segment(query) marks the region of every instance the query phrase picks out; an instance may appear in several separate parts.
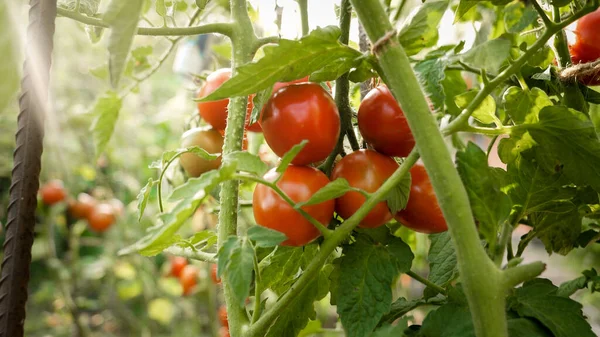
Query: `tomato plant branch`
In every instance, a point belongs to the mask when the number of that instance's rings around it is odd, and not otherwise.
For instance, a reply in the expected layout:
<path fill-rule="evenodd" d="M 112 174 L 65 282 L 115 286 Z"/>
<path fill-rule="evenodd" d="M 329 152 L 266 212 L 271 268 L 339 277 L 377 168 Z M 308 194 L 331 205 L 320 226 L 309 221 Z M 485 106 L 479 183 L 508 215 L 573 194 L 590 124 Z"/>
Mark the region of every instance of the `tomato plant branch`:
<path fill-rule="evenodd" d="M 313 217 L 301 208 L 282 190 L 277 186 L 275 182 L 271 182 L 255 176 L 239 174 L 234 176 L 235 179 L 250 181 L 262 184 L 272 189 L 286 202 L 302 215 L 306 219 L 316 228 L 317 228 L 324 237 L 330 236 L 333 231 L 329 229 L 318 221 Z"/>
<path fill-rule="evenodd" d="M 258 321 L 250 326 L 244 337 L 255 337 L 264 336 L 270 325 L 287 306 L 293 300 L 314 280 L 329 256 L 353 231 L 376 204 L 384 199 L 393 188 L 399 184 L 419 158 L 418 152 L 414 149 L 400 166 L 378 190 L 365 200 L 364 204 L 349 218 L 345 221 L 334 231 L 330 237 L 324 240 L 317 255 L 298 279 L 290 288 L 269 310 L 265 311 Z"/>
<path fill-rule="evenodd" d="M 162 27 L 158 28 L 150 27 L 139 27 L 136 33 L 137 35 L 160 36 L 189 36 L 212 33 L 225 35 L 226 36 L 231 36 L 233 32 L 233 25 L 230 23 L 211 23 L 202 25 L 190 27 Z M 77 12 L 60 7 L 58 7 L 57 12 L 60 16 L 66 17 L 84 24 L 99 27 L 110 28 L 108 24 L 104 20 L 87 16 Z"/>
<path fill-rule="evenodd" d="M 254 286 L 255 294 L 254 293 L 255 298 L 254 309 L 252 314 L 251 323 L 255 323 L 259 318 L 261 314 L 262 308 L 260 298 L 262 291 L 262 287 L 260 286 L 262 283 L 260 273 L 259 262 L 255 253 L 253 257 L 253 262 L 255 274 L 255 282 Z"/>
<path fill-rule="evenodd" d="M 400 298 L 393 303 L 392 303 L 390 311 L 388 314 L 384 315 L 380 321 L 379 325 L 383 325 L 385 323 L 391 324 L 397 319 L 403 316 L 409 312 L 421 306 L 428 305 L 442 305 L 448 301 L 444 298 L 434 297 L 426 300 L 424 299 L 412 301 L 412 305 L 406 305 L 406 298 Z"/>
<path fill-rule="evenodd" d="M 503 280 L 506 288 L 511 288 L 516 286 L 521 283 L 534 278 L 541 274 L 546 268 L 546 265 L 540 261 L 535 262 L 510 268 L 503 271 Z"/>
<path fill-rule="evenodd" d="M 450 134 L 458 131 L 462 126 L 468 122 L 468 119 L 485 98 L 492 93 L 494 89 L 507 80 L 518 71 L 538 50 L 545 46 L 551 37 L 563 29 L 583 16 L 593 11 L 598 7 L 597 0 L 593 0 L 579 11 L 574 14 L 563 21 L 547 26 L 543 33 L 529 49 L 509 66 L 483 87 L 469 104 L 458 117 L 453 120 L 444 130 L 444 134 Z"/>
<path fill-rule="evenodd" d="M 257 40 L 247 7 L 247 0 L 230 0 L 231 22 L 235 22 L 230 35 L 232 47 L 232 76 L 236 75 L 238 67 L 252 61 L 254 53 L 253 47 Z M 230 180 L 222 183 L 220 195 L 221 210 L 219 214 L 218 239 L 218 248 L 221 248 L 228 237 L 237 233 L 238 221 L 239 180 Z M 226 159 L 230 153 L 242 150 L 242 141 L 248 100 L 247 96 L 229 98 L 229 102 L 224 144 L 222 154 Z M 225 273 L 222 278 L 223 290 L 229 321 L 230 336 L 237 337 L 241 336 L 242 326 L 247 324 L 247 315 L 245 309 L 239 306 L 234 293 L 229 275 Z M 224 159 L 222 165 L 225 166 L 229 164 L 228 160 Z"/>
<path fill-rule="evenodd" d="M 252 48 L 254 54 L 259 48 L 267 44 L 274 44 L 278 43 L 281 38 L 278 36 L 270 36 L 268 37 L 260 38 L 256 40 Z"/>
<path fill-rule="evenodd" d="M 554 25 L 554 24 L 550 19 L 544 10 L 541 6 L 536 0 L 531 1 L 531 2 L 533 6 L 538 13 L 543 22 L 546 27 L 550 27 Z"/>
<path fill-rule="evenodd" d="M 495 128 L 480 127 L 469 125 L 465 125 L 456 131 L 459 131 L 477 133 L 492 136 L 496 136 L 500 135 L 509 134 L 513 131 L 511 126 L 507 126 Z"/>
<path fill-rule="evenodd" d="M 407 275 L 419 282 L 435 290 L 439 293 L 446 295 L 446 290 L 438 285 L 412 271 L 409 271 L 405 273 Z"/>
<path fill-rule="evenodd" d="M 190 248 L 184 247 L 173 246 L 166 249 L 164 251 L 172 255 L 185 257 L 191 259 L 202 261 L 210 263 L 216 263 L 217 259 L 216 258 L 216 254 L 204 252 L 200 250 L 195 250 Z"/>
<path fill-rule="evenodd" d="M 378 0 L 351 0 L 356 12 L 374 46 L 374 52 L 377 57 L 382 71 L 381 76 L 402 107 L 415 139 L 418 150 L 429 176 L 439 203 L 447 223 L 456 251 L 459 269 L 474 324 L 475 332 L 478 337 L 504 337 L 508 336 L 505 308 L 504 285 L 499 270 L 488 257 L 481 244 L 466 191 L 459 176 L 436 121 L 430 110 L 424 94 L 404 50 L 392 33 L 393 27 Z M 501 84 L 511 73 L 506 72 L 493 80 L 477 95 L 466 115 L 465 123 L 472 112 L 491 91 L 492 83 Z M 463 125 L 462 120 L 458 125 Z"/>

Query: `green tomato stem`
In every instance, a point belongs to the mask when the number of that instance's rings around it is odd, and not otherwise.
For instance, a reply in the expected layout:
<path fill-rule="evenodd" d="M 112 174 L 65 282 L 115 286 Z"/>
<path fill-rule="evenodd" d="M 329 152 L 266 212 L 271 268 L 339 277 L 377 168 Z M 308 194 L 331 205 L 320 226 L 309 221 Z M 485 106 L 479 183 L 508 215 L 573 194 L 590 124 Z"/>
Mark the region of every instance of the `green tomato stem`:
<path fill-rule="evenodd" d="M 445 218 L 456 250 L 459 269 L 473 319 L 476 335 L 480 337 L 506 337 L 508 333 L 504 306 L 505 302 L 500 272 L 488 257 L 480 242 L 479 236 L 474 222 L 467 194 L 436 122 L 430 111 L 421 87 L 413 71 L 406 53 L 395 37 L 395 33 L 384 10 L 378 0 L 351 0 L 369 37 L 373 44 L 373 50 L 379 61 L 383 78 L 404 111 L 418 148 Z M 496 78 L 480 92 L 470 106 L 477 107 L 489 93 L 492 83 L 500 80 Z"/>
<path fill-rule="evenodd" d="M 299 6 L 301 19 L 302 30 L 302 34 L 303 36 L 308 35 L 309 31 L 309 26 L 308 5 L 308 0 L 297 0 Z"/>
<path fill-rule="evenodd" d="M 253 57 L 253 47 L 256 43 L 257 39 L 247 8 L 247 2 L 243 0 L 230 0 L 231 12 L 231 21 L 236 23 L 232 27 L 231 41 L 232 45 L 232 69 L 233 75 L 237 74 L 237 68 L 242 65 L 251 61 Z M 220 194 L 221 210 L 219 214 L 218 241 L 219 249 L 230 235 L 236 235 L 238 224 L 237 218 L 238 212 L 239 180 L 230 180 L 223 183 Z M 222 154 L 225 159 L 229 153 L 241 150 L 247 109 L 248 97 L 232 97 L 229 102 L 228 109 L 227 126 L 225 132 L 225 139 Z M 229 276 L 226 272 L 222 278 L 224 296 L 228 314 L 230 334 L 234 337 L 241 336 L 242 327 L 246 324 L 248 319 L 245 309 L 239 306 L 236 300 Z M 226 159 L 222 165 L 227 165 Z"/>
<path fill-rule="evenodd" d="M 435 290 L 439 293 L 446 295 L 446 290 L 438 285 L 412 271 L 407 271 L 406 274 L 417 281 Z"/>

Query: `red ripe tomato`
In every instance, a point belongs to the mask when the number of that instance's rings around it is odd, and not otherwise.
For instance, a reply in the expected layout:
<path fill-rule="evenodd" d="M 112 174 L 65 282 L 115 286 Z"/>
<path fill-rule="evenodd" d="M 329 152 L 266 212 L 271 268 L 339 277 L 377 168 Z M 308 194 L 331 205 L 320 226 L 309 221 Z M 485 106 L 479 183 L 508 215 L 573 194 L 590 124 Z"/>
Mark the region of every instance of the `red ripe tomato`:
<path fill-rule="evenodd" d="M 228 319 L 226 305 L 225 307 L 224 305 L 220 307 L 218 311 L 218 316 L 221 323 L 223 327 L 228 327 Z"/>
<path fill-rule="evenodd" d="M 71 216 L 76 219 L 87 219 L 95 207 L 97 203 L 96 199 L 90 195 L 86 193 L 80 193 L 77 198 L 78 199 L 71 202 L 68 210 Z"/>
<path fill-rule="evenodd" d="M 197 283 L 198 273 L 198 269 L 193 265 L 186 265 L 181 271 L 179 279 L 181 285 L 183 289 L 183 295 L 189 295 L 193 290 Z"/>
<path fill-rule="evenodd" d="M 417 164 L 410 169 L 412 180 L 408 203 L 405 209 L 400 211 L 396 214 L 395 219 L 407 227 L 418 232 L 427 233 L 437 233 L 447 231 L 447 225 L 440 208 L 434 191 L 424 166 Z"/>
<path fill-rule="evenodd" d="M 276 82 L 275 86 L 274 84 L 273 92 L 277 92 L 278 90 L 282 88 L 293 84 L 297 84 L 301 83 L 308 82 L 309 76 L 306 76 L 306 77 L 299 79 L 294 80 L 289 82 Z"/>
<path fill-rule="evenodd" d="M 43 203 L 47 205 L 53 205 L 62 201 L 66 198 L 67 194 L 63 182 L 60 180 L 50 180 L 39 189 L 39 193 L 41 197 Z"/>
<path fill-rule="evenodd" d="M 360 150 L 352 153 L 341 159 L 336 165 L 332 173 L 332 180 L 339 178 L 343 178 L 347 180 L 352 187 L 358 188 L 370 193 L 375 192 L 395 171 L 399 165 L 391 158 L 371 150 Z M 336 211 L 341 217 L 346 219 L 353 215 L 365 202 L 365 197 L 358 192 L 351 191 L 336 199 Z M 385 201 L 382 201 L 375 206 L 361 222 L 358 226 L 366 228 L 373 228 L 378 227 L 386 223 L 393 217 Z"/>
<path fill-rule="evenodd" d="M 188 265 L 188 260 L 184 257 L 179 256 L 175 256 L 170 259 L 171 268 L 170 271 L 170 275 L 180 278 L 183 268 Z"/>
<path fill-rule="evenodd" d="M 199 102 L 197 104 L 199 113 L 202 118 L 214 128 L 218 130 L 225 130 L 227 120 L 229 99 L 222 99 L 217 101 Z M 197 97 L 200 98 L 204 97 L 212 93 L 224 83 L 231 78 L 231 69 L 227 68 L 222 68 L 210 74 L 207 78 L 205 83 L 199 91 Z M 258 122 L 246 127 L 248 131 L 256 132 L 260 132 L 261 128 Z M 253 107 L 252 100 L 254 96 L 252 95 L 249 99 L 247 110 L 247 115 L 246 120 L 248 121 Z"/>
<path fill-rule="evenodd" d="M 253 208 L 255 219 L 259 225 L 279 231 L 285 234 L 288 239 L 281 245 L 292 246 L 301 246 L 305 245 L 318 237 L 320 233 L 314 226 L 297 211 L 280 197 L 275 191 L 264 185 L 258 184 L 253 195 Z M 287 168 L 276 185 L 296 203 L 306 201 L 315 193 L 329 182 L 327 176 L 316 168 L 292 165 Z M 318 221 L 326 226 L 332 218 L 335 206 L 334 200 L 329 200 L 318 204 L 302 207 L 302 209 Z M 279 174 L 273 169 L 265 174 L 264 179 L 268 181 L 274 181 Z"/>
<path fill-rule="evenodd" d="M 334 101 L 329 93 L 318 84 L 312 83 L 304 83 L 286 86 L 275 92 L 266 104 L 260 120 L 266 142 L 280 158 L 295 145 L 306 139 L 308 143 L 291 163 L 298 165 L 305 165 L 317 162 L 324 159 L 333 151 L 340 133 L 340 116 Z"/>
<path fill-rule="evenodd" d="M 414 139 L 403 112 L 390 91 L 385 85 L 380 85 L 369 92 L 361 102 L 358 113 L 358 124 L 360 132 L 366 141 L 376 150 L 381 153 L 389 156 L 406 157 L 411 151 L 415 144 Z"/>
<path fill-rule="evenodd" d="M 574 45 L 569 46 L 571 54 L 571 59 L 573 64 L 593 62 L 600 58 L 600 9 L 579 19 L 575 30 L 576 42 Z M 583 83 L 587 85 L 600 85 L 600 74 L 598 71 L 597 73 L 585 76 L 579 79 Z"/>
<path fill-rule="evenodd" d="M 219 331 L 220 337 L 230 337 L 229 329 L 226 327 L 221 327 Z"/>
<path fill-rule="evenodd" d="M 212 281 L 216 284 L 220 284 L 221 283 L 221 279 L 218 277 L 217 270 L 217 265 L 215 264 L 214 263 L 211 267 L 211 277 Z"/>
<path fill-rule="evenodd" d="M 110 204 L 103 203 L 96 205 L 87 218 L 89 226 L 96 232 L 103 232 L 110 228 L 116 221 L 116 217 L 114 212 L 114 208 Z"/>

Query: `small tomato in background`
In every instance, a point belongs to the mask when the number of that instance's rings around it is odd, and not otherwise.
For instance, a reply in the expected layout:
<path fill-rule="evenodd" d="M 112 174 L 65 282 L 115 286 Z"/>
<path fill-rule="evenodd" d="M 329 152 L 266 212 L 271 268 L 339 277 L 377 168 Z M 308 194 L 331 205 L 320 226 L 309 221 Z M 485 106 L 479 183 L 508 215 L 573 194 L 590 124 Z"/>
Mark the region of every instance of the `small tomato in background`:
<path fill-rule="evenodd" d="M 57 179 L 51 180 L 44 184 L 39 190 L 39 194 L 41 198 L 43 203 L 50 206 L 58 203 L 65 200 L 67 196 L 67 192 L 62 181 Z"/>

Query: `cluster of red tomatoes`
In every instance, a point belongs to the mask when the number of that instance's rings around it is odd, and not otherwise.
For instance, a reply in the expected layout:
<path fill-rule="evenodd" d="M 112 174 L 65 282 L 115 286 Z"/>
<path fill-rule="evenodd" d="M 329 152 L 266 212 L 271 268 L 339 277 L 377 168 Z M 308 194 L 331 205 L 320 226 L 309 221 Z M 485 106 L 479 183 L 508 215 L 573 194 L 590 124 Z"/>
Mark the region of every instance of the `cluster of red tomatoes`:
<path fill-rule="evenodd" d="M 80 193 L 75 200 L 69 197 L 62 181 L 58 180 L 51 180 L 44 184 L 39 190 L 39 194 L 43 203 L 47 205 L 51 206 L 64 201 L 68 202 L 68 213 L 74 219 L 83 219 L 87 220 L 89 227 L 96 232 L 103 232 L 109 229 L 116 221 L 117 217 L 123 214 L 124 210 L 123 202 L 115 198 L 105 202 L 100 202 L 92 196 L 86 193 Z"/>
<path fill-rule="evenodd" d="M 573 64 L 586 63 L 593 62 L 600 59 L 600 9 L 581 18 L 578 22 L 575 30 L 576 40 L 574 44 L 569 46 L 571 58 Z M 579 79 L 583 83 L 587 85 L 600 85 L 600 72 L 597 71 L 591 74 L 586 75 Z"/>
<path fill-rule="evenodd" d="M 277 181 L 277 186 L 296 203 L 307 201 L 318 191 L 331 181 L 340 178 L 346 179 L 352 187 L 358 188 L 370 193 L 375 191 L 398 169 L 398 163 L 391 157 L 406 157 L 415 145 L 413 137 L 403 113 L 390 91 L 384 86 L 375 87 L 363 100 L 358 111 L 358 127 L 364 139 L 372 149 L 356 151 L 347 155 L 336 164 L 330 178 L 314 166 L 327 158 L 334 150 L 340 134 L 340 116 L 335 102 L 328 91 L 319 84 L 308 82 L 306 78 L 288 83 L 277 83 L 270 98 L 261 111 L 258 123 L 249 124 L 249 117 L 253 107 L 252 101 L 248 104 L 246 130 L 254 132 L 262 131 L 266 142 L 276 155 L 281 157 L 305 139 L 308 143 L 297 155 L 281 177 L 274 169 L 265 174 L 264 179 L 268 181 Z M 428 178 L 423 166 L 417 165 L 411 169 L 412 183 L 408 206 L 396 214 L 391 213 L 385 202 L 379 203 L 360 224 L 362 228 L 373 228 L 383 225 L 394 218 L 406 226 L 420 232 L 431 233 L 445 231 L 447 227 Z M 253 193 L 253 211 L 257 224 L 285 233 L 287 238 L 283 245 L 302 246 L 316 239 L 321 233 L 311 223 L 270 188 L 259 184 Z M 337 199 L 302 207 L 304 211 L 326 227 L 336 213 L 344 219 L 353 215 L 366 199 L 362 194 L 352 191 Z M 228 98 L 223 100 L 197 103 L 200 116 L 216 130 L 223 130 L 226 125 Z M 210 74 L 197 96 L 204 98 L 232 76 L 229 69 L 222 69 Z M 193 171 L 186 158 L 182 158 L 182 165 L 190 175 L 196 176 L 210 169 L 219 167 L 220 162 L 215 161 L 199 170 Z M 223 142 L 217 135 L 217 131 L 203 130 L 213 134 L 216 139 L 214 152 L 218 152 Z M 209 152 L 213 151 L 196 141 Z"/>

